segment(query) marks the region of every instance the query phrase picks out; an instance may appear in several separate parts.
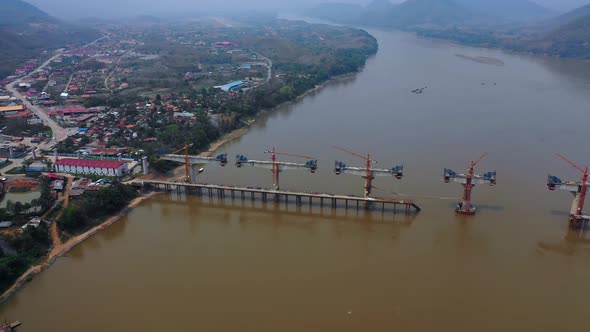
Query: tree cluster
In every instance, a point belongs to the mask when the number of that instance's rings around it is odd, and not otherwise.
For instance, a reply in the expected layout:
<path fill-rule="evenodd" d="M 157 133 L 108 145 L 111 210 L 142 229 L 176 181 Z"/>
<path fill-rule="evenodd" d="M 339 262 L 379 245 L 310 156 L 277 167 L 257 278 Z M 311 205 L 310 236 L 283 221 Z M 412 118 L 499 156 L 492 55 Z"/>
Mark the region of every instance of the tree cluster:
<path fill-rule="evenodd" d="M 50 247 L 51 243 L 48 227 L 43 221 L 38 228 L 29 227 L 21 234 L 13 238 L 7 239 L 0 238 L 0 292 L 4 291 L 13 284 L 15 280 L 27 270 L 29 266 L 46 254 Z M 2 247 L 11 249 L 11 253 L 3 251 Z"/>
<path fill-rule="evenodd" d="M 109 187 L 104 188 L 97 191 L 88 191 L 71 202 L 70 206 L 64 209 L 62 214 L 58 221 L 59 228 L 71 234 L 80 233 L 98 224 L 103 218 L 121 210 L 124 207 L 133 199 L 137 196 L 137 192 L 134 187 L 120 183 L 116 183 Z"/>

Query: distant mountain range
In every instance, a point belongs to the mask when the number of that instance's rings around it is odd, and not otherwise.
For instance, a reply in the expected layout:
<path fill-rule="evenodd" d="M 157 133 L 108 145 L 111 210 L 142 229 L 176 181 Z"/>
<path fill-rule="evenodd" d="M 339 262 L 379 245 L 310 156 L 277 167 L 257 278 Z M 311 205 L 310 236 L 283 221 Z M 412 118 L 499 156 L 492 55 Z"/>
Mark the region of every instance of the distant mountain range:
<path fill-rule="evenodd" d="M 535 38 L 526 45 L 532 51 L 567 57 L 574 57 L 590 59 L 590 5 L 585 6 L 560 16 L 551 21 L 553 28 L 548 32 L 537 38 Z"/>
<path fill-rule="evenodd" d="M 589 4 L 578 8 L 567 13 L 559 16 L 554 20 L 558 23 L 565 24 L 569 23 L 577 19 L 590 16 L 590 2 Z"/>
<path fill-rule="evenodd" d="M 19 0 L 3 0 L 0 3 L 0 25 L 19 25 L 33 23 L 55 23 L 58 21 L 36 7 L 26 2 Z"/>
<path fill-rule="evenodd" d="M 491 24 L 528 21 L 548 18 L 557 14 L 529 0 L 407 0 L 396 6 L 387 0 L 375 0 L 366 7 L 355 5 L 336 3 L 322 4 L 308 11 L 308 13 L 320 18 L 329 19 L 338 18 L 349 23 L 379 25 L 393 27 L 405 27 L 428 24 Z"/>
<path fill-rule="evenodd" d="M 475 17 L 480 16 L 478 13 L 467 7 L 463 6 L 452 0 L 408 0 L 394 7 L 390 13 L 391 19 L 395 26 L 405 26 L 431 24 L 439 25 L 458 24 L 464 24 L 470 22 Z"/>
<path fill-rule="evenodd" d="M 455 40 L 467 44 L 508 48 L 514 50 L 570 57 L 590 58 L 590 4 L 560 16 L 554 12 L 528 0 L 407 0 L 400 4 L 393 4 L 386 0 L 376 0 L 365 7 L 338 3 L 324 4 L 314 8 L 306 13 L 315 17 L 340 23 L 383 28 L 392 28 L 416 32 L 425 36 Z"/>
<path fill-rule="evenodd" d="M 491 17 L 505 19 L 513 21 L 528 21 L 548 18 L 557 14 L 558 13 L 541 6 L 534 2 L 529 0 L 453 0 L 458 4 L 464 7 L 472 10 L 477 13 Z"/>
<path fill-rule="evenodd" d="M 8 75 L 24 62 L 38 55 L 45 50 L 50 50 L 65 46 L 69 44 L 74 44 L 92 40 L 97 38 L 100 33 L 91 29 L 63 23 L 28 3 L 20 0 L 0 0 L 0 59 L 0 79 Z"/>

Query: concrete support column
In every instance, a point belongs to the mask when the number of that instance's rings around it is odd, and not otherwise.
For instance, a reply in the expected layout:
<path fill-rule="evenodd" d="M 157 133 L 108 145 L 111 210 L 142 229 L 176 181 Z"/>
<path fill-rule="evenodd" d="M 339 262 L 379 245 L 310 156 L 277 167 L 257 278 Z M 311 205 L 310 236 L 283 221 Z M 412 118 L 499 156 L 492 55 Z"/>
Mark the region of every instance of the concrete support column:
<path fill-rule="evenodd" d="M 142 166 L 144 175 L 150 174 L 149 173 L 149 165 L 147 157 L 143 157 L 142 160 Z"/>
<path fill-rule="evenodd" d="M 197 183 L 197 173 L 196 166 L 198 165 L 190 165 L 190 180 L 192 184 L 193 184 Z"/>

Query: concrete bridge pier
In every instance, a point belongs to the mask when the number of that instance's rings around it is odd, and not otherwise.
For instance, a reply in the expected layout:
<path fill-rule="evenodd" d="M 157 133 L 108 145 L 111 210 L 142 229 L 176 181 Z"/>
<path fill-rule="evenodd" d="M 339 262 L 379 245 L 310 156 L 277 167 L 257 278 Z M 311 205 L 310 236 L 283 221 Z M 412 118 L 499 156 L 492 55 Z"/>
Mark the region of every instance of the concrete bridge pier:
<path fill-rule="evenodd" d="M 190 180 L 193 184 L 197 183 L 197 177 L 198 171 L 196 170 L 196 166 L 198 165 L 191 164 L 190 167 Z"/>
<path fill-rule="evenodd" d="M 143 157 L 142 159 L 142 163 L 143 173 L 145 175 L 149 174 L 149 165 L 147 157 Z"/>

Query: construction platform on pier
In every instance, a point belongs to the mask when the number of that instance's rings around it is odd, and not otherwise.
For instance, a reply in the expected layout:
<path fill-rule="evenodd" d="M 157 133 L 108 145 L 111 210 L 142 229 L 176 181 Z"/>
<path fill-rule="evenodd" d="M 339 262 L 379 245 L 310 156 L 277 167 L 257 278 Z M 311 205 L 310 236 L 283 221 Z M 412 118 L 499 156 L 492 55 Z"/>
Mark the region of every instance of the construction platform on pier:
<path fill-rule="evenodd" d="M 181 193 L 189 195 L 215 197 L 219 199 L 244 200 L 260 200 L 263 202 L 285 203 L 286 204 L 293 203 L 299 206 L 306 204 L 310 206 L 319 204 L 320 207 L 343 208 L 347 209 L 352 208 L 357 210 L 364 209 L 380 210 L 383 212 L 403 213 L 410 215 L 417 213 L 422 209 L 412 201 L 388 198 L 368 198 L 352 196 L 318 193 L 296 192 L 255 188 L 250 188 L 205 184 L 193 184 L 146 180 L 138 180 L 131 183 L 133 185 L 150 189 Z"/>

